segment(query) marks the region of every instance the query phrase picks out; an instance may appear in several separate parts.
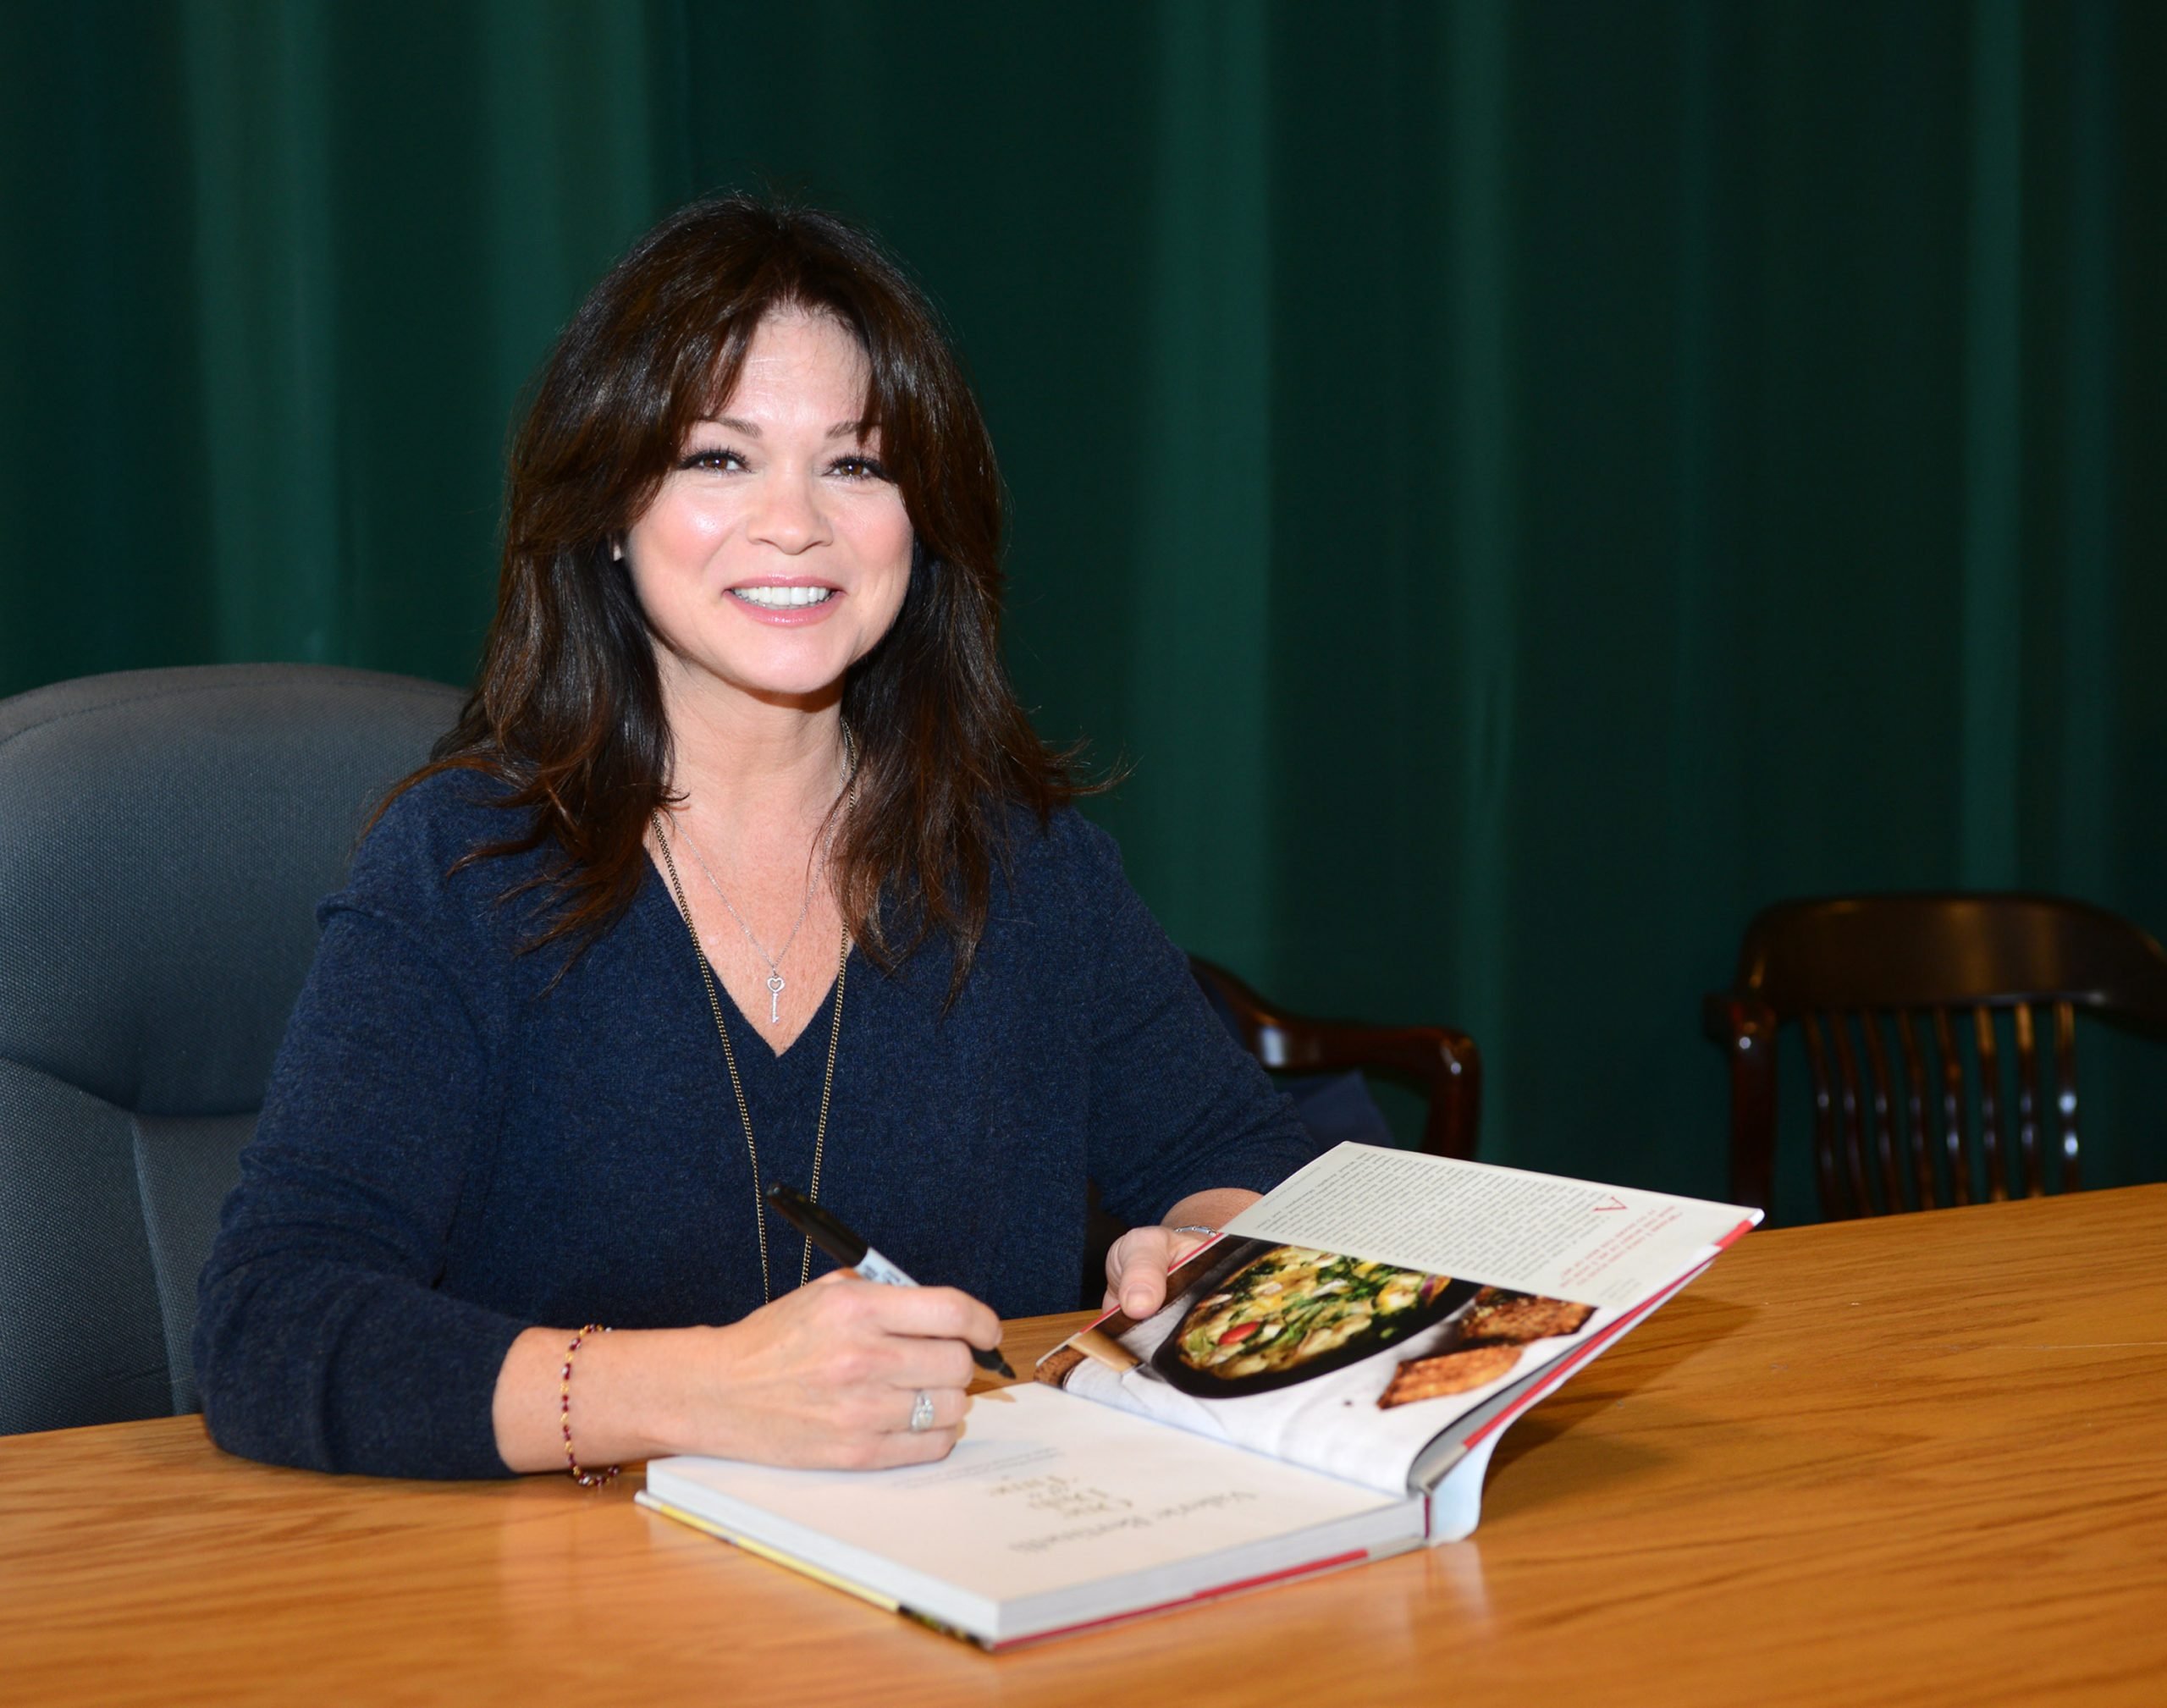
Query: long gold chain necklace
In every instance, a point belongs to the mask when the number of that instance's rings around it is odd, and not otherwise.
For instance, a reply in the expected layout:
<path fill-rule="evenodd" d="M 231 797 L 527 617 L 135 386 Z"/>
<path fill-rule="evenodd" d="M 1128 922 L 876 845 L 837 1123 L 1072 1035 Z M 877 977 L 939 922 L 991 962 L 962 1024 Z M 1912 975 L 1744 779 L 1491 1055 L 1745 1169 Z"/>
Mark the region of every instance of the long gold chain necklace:
<path fill-rule="evenodd" d="M 764 1303 L 772 1300 L 769 1259 L 757 1146 L 747 1099 L 721 1006 L 716 979 L 703 949 L 672 856 L 663 818 L 659 812 L 651 816 L 659 846 L 676 902 L 686 925 L 721 1044 L 752 1168 L 755 1224 Z M 817 1203 L 839 1041 L 851 935 L 846 922 L 835 975 L 833 1017 L 818 1119 L 808 1198 Z M 846 725 L 841 730 L 846 763 L 846 814 L 854 811 L 857 802 L 855 746 Z M 808 1281 L 812 1246 L 808 1239 L 801 1265 L 800 1287 Z"/>

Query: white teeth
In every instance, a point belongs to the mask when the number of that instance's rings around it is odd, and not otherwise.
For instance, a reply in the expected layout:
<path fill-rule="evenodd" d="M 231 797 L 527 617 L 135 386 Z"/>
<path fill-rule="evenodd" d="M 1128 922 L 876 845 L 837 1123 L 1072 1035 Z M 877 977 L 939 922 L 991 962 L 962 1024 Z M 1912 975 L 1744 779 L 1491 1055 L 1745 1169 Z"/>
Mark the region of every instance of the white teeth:
<path fill-rule="evenodd" d="M 824 603 L 831 596 L 831 588 L 797 585 L 793 587 L 751 587 L 731 589 L 734 597 L 764 609 L 777 609 L 806 606 Z"/>

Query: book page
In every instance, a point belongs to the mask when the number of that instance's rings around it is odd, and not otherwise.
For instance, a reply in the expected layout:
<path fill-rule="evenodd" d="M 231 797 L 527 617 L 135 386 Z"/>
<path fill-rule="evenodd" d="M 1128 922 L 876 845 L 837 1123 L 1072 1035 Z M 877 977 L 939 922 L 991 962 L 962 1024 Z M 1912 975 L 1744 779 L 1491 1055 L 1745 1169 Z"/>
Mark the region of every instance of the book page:
<path fill-rule="evenodd" d="M 964 1435 L 948 1458 L 924 1466 L 870 1472 L 794 1470 L 689 1456 L 655 1461 L 648 1484 L 654 1496 L 923 1609 L 957 1608 L 957 1591 L 990 1609 L 1271 1541 L 1289 1534 L 1395 1510 L 1395 1502 L 1295 1466 L 1188 1437 L 1101 1408 L 1076 1404 L 1045 1387 L 1026 1384 L 975 1398 Z M 1420 1515 L 1410 1507 L 1403 1529 L 1409 1540 L 1420 1534 Z"/>
<path fill-rule="evenodd" d="M 1343 1143 L 1293 1176 L 1227 1225 L 1228 1234 L 1313 1246 L 1429 1272 L 1476 1277 L 1490 1285 L 1601 1305 L 1629 1304 L 1679 1272 L 1696 1253 L 1710 1253 L 1761 1219 L 1759 1210 L 1386 1148 Z"/>
<path fill-rule="evenodd" d="M 1420 1461 L 1425 1482 L 1451 1463 L 1456 1425 L 1470 1431 L 1561 1363 L 1605 1342 L 1621 1323 L 1701 1266 L 1759 1216 L 1750 1209 L 1390 1149 L 1343 1143 L 1231 1221 L 1221 1238 L 1174 1271 L 1166 1306 L 1143 1323 L 1115 1312 L 1042 1360 L 1038 1377 L 1075 1393 L 1387 1491 L 1406 1489 Z"/>
<path fill-rule="evenodd" d="M 1420 1292 L 1436 1279 L 1306 1248 L 1223 1237 L 1175 1270 L 1166 1305 L 1141 1323 L 1115 1312 L 1042 1360 L 1037 1377 L 1076 1394 L 1358 1483 L 1384 1495 L 1407 1490 L 1414 1463 L 1441 1434 L 1585 1343 L 1600 1338 L 1620 1312 L 1450 1281 L 1425 1301 Z M 1415 1295 L 1404 1333 L 1370 1325 L 1332 1351 L 1304 1359 L 1299 1353 L 1319 1332 L 1314 1314 L 1305 1311 L 1280 1333 L 1256 1289 L 1274 1287 L 1312 1291 L 1375 1285 L 1381 1270 L 1400 1296 Z M 1275 1369 L 1265 1361 L 1276 1346 L 1286 1360 Z"/>

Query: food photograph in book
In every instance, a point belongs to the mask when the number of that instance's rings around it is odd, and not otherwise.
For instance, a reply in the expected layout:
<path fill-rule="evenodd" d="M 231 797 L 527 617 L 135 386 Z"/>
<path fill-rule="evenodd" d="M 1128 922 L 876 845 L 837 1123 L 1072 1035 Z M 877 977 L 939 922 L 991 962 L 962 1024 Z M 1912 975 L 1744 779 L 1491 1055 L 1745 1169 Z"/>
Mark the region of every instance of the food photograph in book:
<path fill-rule="evenodd" d="M 1222 1238 L 1197 1253 L 1172 1274 L 1166 1306 L 1140 1323 L 1116 1312 L 1067 1342 L 1039 1366 L 1039 1380 L 1253 1448 L 1394 1487 L 1420 1447 L 1450 1422 L 1553 1361 L 1611 1313 L 1577 1302 L 1490 1287 L 1472 1278 L 1437 1275 L 1304 1247 Z"/>

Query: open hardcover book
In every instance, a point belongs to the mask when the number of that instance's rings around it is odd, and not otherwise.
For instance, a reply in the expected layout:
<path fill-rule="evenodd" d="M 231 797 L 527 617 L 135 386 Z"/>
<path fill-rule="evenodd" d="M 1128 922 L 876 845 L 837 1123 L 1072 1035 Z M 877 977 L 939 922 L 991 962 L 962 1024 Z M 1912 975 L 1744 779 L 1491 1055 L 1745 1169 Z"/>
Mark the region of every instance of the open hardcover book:
<path fill-rule="evenodd" d="M 1343 1143 L 1251 1207 L 1173 1272 L 1166 1307 L 1146 1321 L 1111 1313 L 1042 1359 L 1035 1382 L 977 1397 L 964 1438 L 946 1461 L 873 1474 L 795 1471 L 691 1457 L 651 1463 L 642 1504 L 884 1606 L 996 1650 L 1464 1537 L 1475 1528 L 1486 1466 L 1505 1427 L 1697 1275 L 1761 1216 L 1756 1210 L 1379 1148 Z"/>

